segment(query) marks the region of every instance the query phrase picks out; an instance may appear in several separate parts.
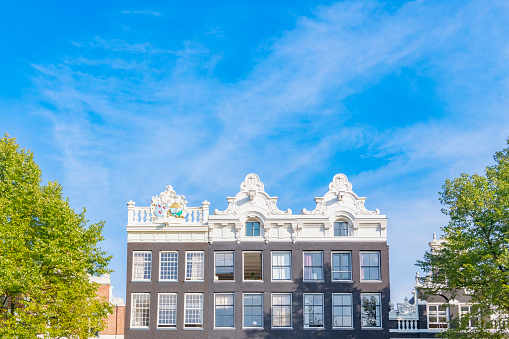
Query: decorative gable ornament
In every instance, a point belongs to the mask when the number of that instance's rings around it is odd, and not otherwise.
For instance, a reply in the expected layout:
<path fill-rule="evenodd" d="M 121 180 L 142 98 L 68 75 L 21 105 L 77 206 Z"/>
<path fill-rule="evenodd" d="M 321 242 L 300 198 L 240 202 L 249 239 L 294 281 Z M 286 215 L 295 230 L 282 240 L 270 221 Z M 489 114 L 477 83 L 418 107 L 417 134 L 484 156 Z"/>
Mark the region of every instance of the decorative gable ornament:
<path fill-rule="evenodd" d="M 185 196 L 181 195 L 177 195 L 172 186 L 166 186 L 166 190 L 159 195 L 154 196 L 151 200 L 151 204 L 150 208 L 151 214 L 155 219 L 164 218 L 168 218 L 172 217 L 177 218 L 184 218 L 187 212 Z"/>

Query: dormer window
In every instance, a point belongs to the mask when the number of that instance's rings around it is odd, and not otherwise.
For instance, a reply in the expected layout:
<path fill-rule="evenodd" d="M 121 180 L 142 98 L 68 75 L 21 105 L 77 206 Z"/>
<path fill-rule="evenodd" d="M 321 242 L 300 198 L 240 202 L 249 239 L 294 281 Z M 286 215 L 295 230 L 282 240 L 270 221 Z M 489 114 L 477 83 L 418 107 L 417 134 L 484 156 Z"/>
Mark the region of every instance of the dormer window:
<path fill-rule="evenodd" d="M 348 224 L 347 222 L 335 222 L 334 225 L 334 236 L 347 236 L 349 235 L 348 228 L 349 230 Z"/>
<path fill-rule="evenodd" d="M 260 223 L 258 222 L 247 222 L 246 225 L 246 236 L 260 236 Z"/>

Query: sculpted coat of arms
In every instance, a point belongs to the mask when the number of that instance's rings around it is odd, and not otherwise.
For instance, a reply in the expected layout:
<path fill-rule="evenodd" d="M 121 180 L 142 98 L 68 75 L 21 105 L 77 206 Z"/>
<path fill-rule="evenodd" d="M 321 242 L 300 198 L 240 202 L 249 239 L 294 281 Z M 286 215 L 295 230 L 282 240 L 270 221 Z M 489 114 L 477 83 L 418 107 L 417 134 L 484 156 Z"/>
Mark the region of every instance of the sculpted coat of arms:
<path fill-rule="evenodd" d="M 173 217 L 180 218 L 184 218 L 186 214 L 186 206 L 187 202 L 184 195 L 177 195 L 172 186 L 166 186 L 166 190 L 159 195 L 157 195 L 151 199 L 151 214 L 156 218 Z"/>

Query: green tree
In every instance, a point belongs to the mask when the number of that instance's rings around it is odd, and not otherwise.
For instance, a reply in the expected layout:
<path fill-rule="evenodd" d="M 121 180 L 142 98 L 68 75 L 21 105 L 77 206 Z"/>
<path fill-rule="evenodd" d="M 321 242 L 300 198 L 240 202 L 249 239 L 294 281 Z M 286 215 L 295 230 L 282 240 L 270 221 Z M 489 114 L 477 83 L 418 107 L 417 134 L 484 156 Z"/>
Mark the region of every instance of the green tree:
<path fill-rule="evenodd" d="M 506 148 L 494 155 L 495 165 L 487 167 L 484 175 L 474 174 L 462 174 L 457 178 L 446 181 L 442 188 L 440 201 L 445 207 L 442 211 L 451 218 L 448 225 L 442 228 L 443 233 L 441 246 L 426 253 L 423 260 L 417 263 L 428 275 L 422 279 L 425 295 L 448 294 L 453 297 L 465 291 L 471 296 L 471 303 L 475 305 L 473 314 L 462 317 L 440 336 L 451 338 L 504 338 L 508 336 L 509 294 L 509 148 Z M 475 322 L 475 327 L 467 330 L 468 321 Z"/>
<path fill-rule="evenodd" d="M 68 200 L 63 198 L 61 186 L 56 182 L 50 182 L 41 186 L 41 171 L 33 159 L 33 154 L 28 150 L 20 149 L 14 138 L 5 135 L 0 141 L 0 338 L 34 338 L 39 334 L 52 338 L 88 338 L 94 332 L 103 328 L 103 319 L 112 310 L 107 301 L 96 297 L 98 285 L 89 281 L 89 277 L 108 273 L 107 265 L 110 259 L 97 245 L 103 238 L 101 234 L 103 222 L 92 224 L 87 227 L 84 212 L 77 214 L 70 208 Z"/>

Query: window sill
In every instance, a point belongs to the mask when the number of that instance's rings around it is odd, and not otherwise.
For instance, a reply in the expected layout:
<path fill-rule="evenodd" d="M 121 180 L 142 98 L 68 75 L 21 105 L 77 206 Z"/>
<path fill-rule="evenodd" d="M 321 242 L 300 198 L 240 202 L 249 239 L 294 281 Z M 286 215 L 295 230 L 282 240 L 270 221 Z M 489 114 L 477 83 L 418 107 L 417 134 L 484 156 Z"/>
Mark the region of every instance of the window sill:
<path fill-rule="evenodd" d="M 197 283 L 204 282 L 204 280 L 184 280 L 184 282 L 189 283 L 187 282 L 193 283 Z"/>
<path fill-rule="evenodd" d="M 265 281 L 261 280 L 242 280 L 242 282 L 251 282 L 258 283 L 262 283 Z"/>
<path fill-rule="evenodd" d="M 331 280 L 332 283 L 353 283 L 353 280 Z"/>
<path fill-rule="evenodd" d="M 293 330 L 293 327 L 271 327 L 271 330 Z"/>
<path fill-rule="evenodd" d="M 302 329 L 307 330 L 325 330 L 325 328 L 323 327 L 305 327 Z"/>
<path fill-rule="evenodd" d="M 264 328 L 262 327 L 242 327 L 243 330 L 264 330 Z"/>
<path fill-rule="evenodd" d="M 203 327 L 184 327 L 183 330 L 192 330 L 190 331 L 195 330 L 203 330 Z"/>
<path fill-rule="evenodd" d="M 352 327 L 333 327 L 332 330 L 354 330 L 354 328 Z"/>
<path fill-rule="evenodd" d="M 383 330 L 383 327 L 362 327 L 361 330 Z"/>
<path fill-rule="evenodd" d="M 382 283 L 382 280 L 360 280 L 361 283 Z"/>
<path fill-rule="evenodd" d="M 166 282 L 176 283 L 179 281 L 177 280 L 158 280 L 158 283 L 168 283 Z"/>
<path fill-rule="evenodd" d="M 286 283 L 293 282 L 293 280 L 291 279 L 278 279 L 274 280 L 271 280 L 271 282 L 277 282 L 275 283 L 281 282 Z"/>
<path fill-rule="evenodd" d="M 235 330 L 235 327 L 214 327 L 213 330 Z"/>
<path fill-rule="evenodd" d="M 158 327 L 155 329 L 160 330 L 176 330 L 176 326 L 172 326 L 174 327 Z"/>
<path fill-rule="evenodd" d="M 130 327 L 129 330 L 149 330 L 149 329 L 148 325 L 147 327 Z"/>
<path fill-rule="evenodd" d="M 326 281 L 322 280 L 301 280 L 305 283 L 323 283 Z"/>
<path fill-rule="evenodd" d="M 151 280 L 132 280 L 129 282 L 133 283 L 137 283 L 142 282 L 140 283 L 147 282 L 151 282 Z"/>

